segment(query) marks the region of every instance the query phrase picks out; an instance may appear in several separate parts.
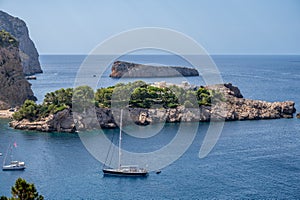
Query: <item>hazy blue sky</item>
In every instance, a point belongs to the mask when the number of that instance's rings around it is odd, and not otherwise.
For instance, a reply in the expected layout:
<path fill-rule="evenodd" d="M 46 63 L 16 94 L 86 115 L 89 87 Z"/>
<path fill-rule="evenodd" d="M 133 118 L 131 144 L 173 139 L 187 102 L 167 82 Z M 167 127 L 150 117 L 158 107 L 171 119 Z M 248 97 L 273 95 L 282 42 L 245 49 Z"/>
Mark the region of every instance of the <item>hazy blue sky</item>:
<path fill-rule="evenodd" d="M 170 28 L 181 32 L 193 38 L 198 42 L 211 54 L 300 54 L 300 0 L 253 0 L 249 1 L 235 0 L 209 0 L 205 1 L 197 0 L 114 0 L 107 1 L 95 0 L 6 0 L 0 0 L 0 9 L 13 15 L 25 20 L 30 30 L 30 34 L 36 45 L 40 54 L 87 54 L 99 43 L 110 36 L 129 29 L 146 26 Z"/>

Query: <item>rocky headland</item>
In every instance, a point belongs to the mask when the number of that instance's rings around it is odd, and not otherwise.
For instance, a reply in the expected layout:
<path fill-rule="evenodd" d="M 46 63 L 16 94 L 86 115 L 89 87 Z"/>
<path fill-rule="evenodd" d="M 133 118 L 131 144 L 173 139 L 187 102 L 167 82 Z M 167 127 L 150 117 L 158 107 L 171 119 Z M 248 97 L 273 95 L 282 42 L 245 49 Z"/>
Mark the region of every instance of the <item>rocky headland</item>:
<path fill-rule="evenodd" d="M 11 35 L 7 32 L 2 30 L 0 33 L 0 109 L 7 109 L 11 107 L 18 106 L 22 105 L 26 99 L 37 100 L 33 93 L 31 89 L 31 85 L 25 78 L 21 64 L 21 60 L 19 55 L 19 42 Z"/>
<path fill-rule="evenodd" d="M 227 121 L 242 120 L 278 119 L 281 118 L 292 118 L 295 111 L 294 102 L 290 101 L 280 102 L 270 102 L 255 100 L 245 99 L 238 88 L 229 83 L 227 84 L 220 84 L 206 87 L 218 91 L 223 95 L 224 101 L 218 101 L 210 106 L 204 105 L 199 106 L 199 108 L 186 108 L 183 106 L 179 106 L 176 108 L 170 108 L 166 109 L 160 108 L 155 109 L 133 108 L 129 108 L 125 110 L 123 118 L 123 123 L 128 124 L 132 122 L 139 125 L 148 125 L 153 123 L 168 122 L 207 122 L 211 120 L 223 120 Z M 66 109 L 51 115 L 38 121 L 32 122 L 26 119 L 19 121 L 14 121 L 10 122 L 10 126 L 17 129 L 33 130 L 51 132 L 51 131 L 66 132 L 74 132 L 77 130 L 83 130 L 90 129 L 101 126 L 103 128 L 116 128 L 119 119 L 117 114 L 114 118 L 113 109 L 105 108 L 97 108 L 93 107 L 83 112 L 77 113 L 72 111 L 71 109 Z"/>
<path fill-rule="evenodd" d="M 139 64 L 122 61 L 115 61 L 112 66 L 111 71 L 110 77 L 115 78 L 128 77 L 132 78 L 145 77 L 170 77 L 189 76 L 199 76 L 199 72 L 195 69 L 186 67 L 172 66 L 156 66 Z"/>
<path fill-rule="evenodd" d="M 16 17 L 14 17 L 2 11 L 0 11 L 0 30 L 4 30 L 8 32 L 14 37 L 16 38 L 19 43 L 19 47 L 18 45 L 19 50 L 18 52 L 21 59 L 21 63 L 23 68 L 23 71 L 25 75 L 31 75 L 37 73 L 42 73 L 42 70 L 39 61 L 39 55 L 36 49 L 34 44 L 30 38 L 29 36 L 28 29 L 24 21 Z"/>

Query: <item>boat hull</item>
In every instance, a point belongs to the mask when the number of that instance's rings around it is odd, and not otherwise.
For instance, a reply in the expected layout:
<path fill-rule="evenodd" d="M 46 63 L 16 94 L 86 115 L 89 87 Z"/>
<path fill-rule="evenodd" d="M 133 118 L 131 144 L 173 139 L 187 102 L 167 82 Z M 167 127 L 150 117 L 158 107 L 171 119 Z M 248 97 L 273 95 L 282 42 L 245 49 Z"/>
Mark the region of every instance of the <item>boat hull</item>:
<path fill-rule="evenodd" d="M 12 171 L 19 170 L 23 170 L 27 167 L 23 166 L 3 166 L 2 170 L 5 171 Z"/>
<path fill-rule="evenodd" d="M 21 170 L 24 170 L 26 167 L 24 162 L 18 161 L 11 161 L 11 163 L 7 165 L 3 165 L 2 170 L 5 171 Z"/>
<path fill-rule="evenodd" d="M 104 175 L 113 176 L 121 176 L 134 177 L 138 177 L 136 176 L 140 177 L 143 176 L 143 177 L 148 176 L 148 172 L 146 171 L 139 171 L 135 172 L 123 171 L 111 169 L 103 169 L 103 170 Z"/>

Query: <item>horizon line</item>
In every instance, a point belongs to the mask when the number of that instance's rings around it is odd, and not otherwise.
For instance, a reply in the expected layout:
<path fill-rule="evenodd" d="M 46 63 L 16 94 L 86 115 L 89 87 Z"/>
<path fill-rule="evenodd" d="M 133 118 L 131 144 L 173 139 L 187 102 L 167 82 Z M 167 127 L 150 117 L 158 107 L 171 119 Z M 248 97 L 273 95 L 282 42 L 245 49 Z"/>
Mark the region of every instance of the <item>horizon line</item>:
<path fill-rule="evenodd" d="M 300 56 L 300 53 L 288 53 L 276 54 L 278 53 L 272 54 L 273 53 L 267 54 L 255 54 L 249 53 L 251 54 L 247 54 L 241 53 L 243 54 L 206 54 L 209 56 Z M 66 53 L 56 53 L 58 54 L 50 53 L 41 53 L 43 54 L 39 54 L 39 56 L 85 56 L 94 55 L 92 54 L 80 54 L 76 53 L 72 54 Z M 125 55 L 140 56 L 152 56 L 150 55 L 157 56 L 168 56 L 177 55 L 175 54 L 125 54 Z M 196 56 L 198 55 L 196 54 L 195 54 Z M 124 55 L 120 55 L 123 56 L 125 56 Z M 98 54 L 93 54 L 96 55 Z M 107 55 L 109 54 L 104 54 Z"/>

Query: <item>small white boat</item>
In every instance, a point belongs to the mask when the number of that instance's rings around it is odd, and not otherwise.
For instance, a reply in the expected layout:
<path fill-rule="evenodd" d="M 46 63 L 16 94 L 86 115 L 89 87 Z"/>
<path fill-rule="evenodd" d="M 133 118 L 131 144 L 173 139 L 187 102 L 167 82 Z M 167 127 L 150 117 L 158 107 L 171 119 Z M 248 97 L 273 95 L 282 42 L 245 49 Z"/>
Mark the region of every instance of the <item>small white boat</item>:
<path fill-rule="evenodd" d="M 8 165 L 3 165 L 2 169 L 4 170 L 2 171 L 15 170 L 24 170 L 26 167 L 24 162 L 18 161 L 10 161 L 12 162 Z"/>
<path fill-rule="evenodd" d="M 8 146 L 8 150 L 4 159 L 2 169 L 3 171 L 14 170 L 24 170 L 26 167 L 24 162 L 20 161 L 13 161 L 12 158 L 12 151 L 13 147 L 14 146 L 10 145 Z M 11 155 L 11 160 L 10 164 L 5 164 L 9 149 L 10 149 Z M 15 148 L 16 147 L 16 143 L 14 143 Z"/>
<path fill-rule="evenodd" d="M 37 79 L 36 76 L 26 76 L 25 78 L 28 80 L 36 80 Z"/>

